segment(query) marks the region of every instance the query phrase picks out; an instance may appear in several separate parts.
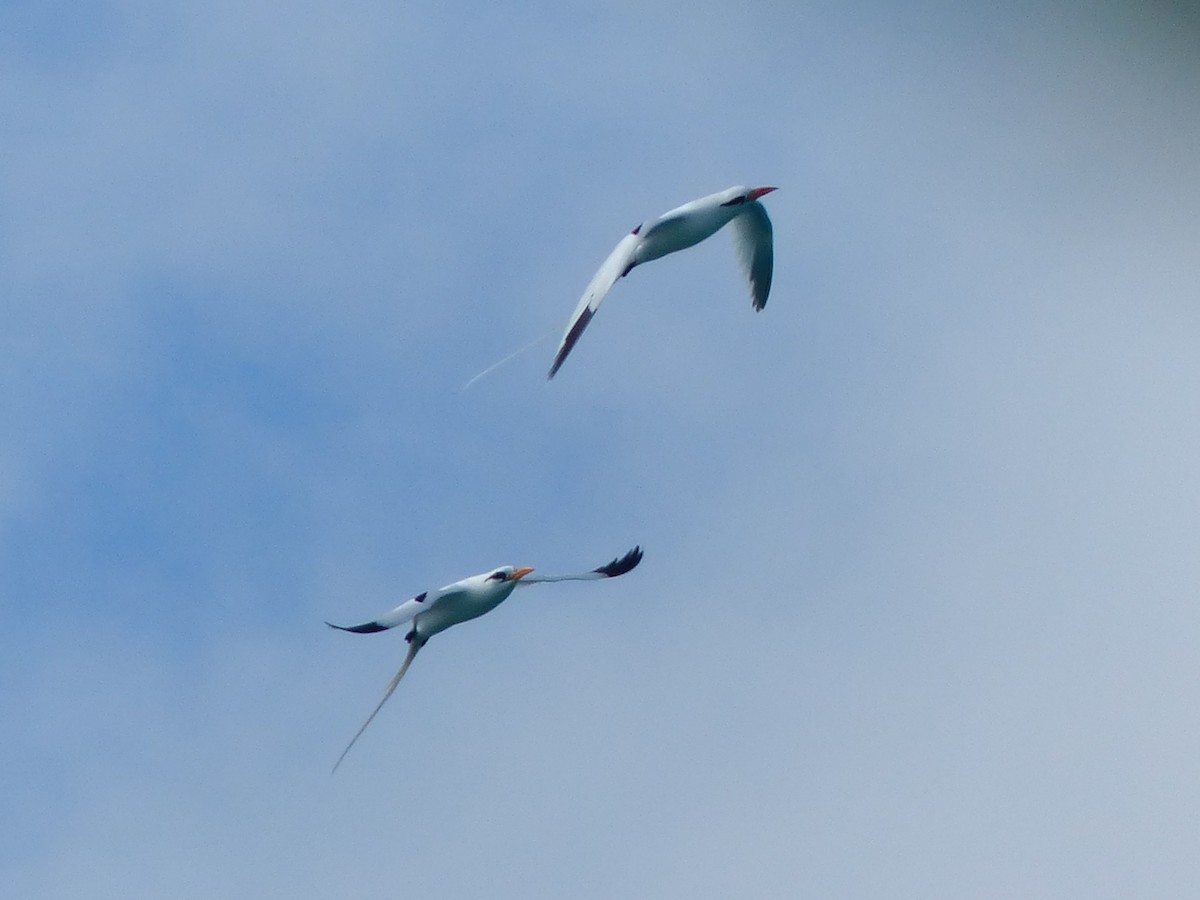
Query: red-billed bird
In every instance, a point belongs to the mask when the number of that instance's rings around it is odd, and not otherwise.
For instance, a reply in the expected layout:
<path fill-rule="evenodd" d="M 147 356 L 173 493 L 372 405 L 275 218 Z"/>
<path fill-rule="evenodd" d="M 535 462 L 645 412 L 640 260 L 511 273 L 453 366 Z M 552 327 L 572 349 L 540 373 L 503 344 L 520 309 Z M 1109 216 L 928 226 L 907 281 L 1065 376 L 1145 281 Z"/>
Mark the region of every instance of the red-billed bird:
<path fill-rule="evenodd" d="M 578 580 L 595 580 L 616 577 L 627 573 L 639 564 L 643 555 L 639 546 L 623 556 L 587 572 L 571 575 L 531 577 L 532 568 L 507 566 L 466 578 L 437 590 L 422 593 L 376 619 L 354 626 L 341 626 L 326 622 L 330 627 L 354 633 L 376 633 L 410 622 L 412 626 L 406 637 L 409 649 L 400 669 L 388 685 L 381 700 L 342 753 L 333 767 L 334 772 L 397 687 L 418 652 L 431 637 L 455 625 L 485 614 L 498 606 L 518 587 L 538 583 Z"/>
<path fill-rule="evenodd" d="M 592 278 L 571 318 L 557 351 L 548 377 L 553 378 L 615 282 L 629 273 L 635 266 L 692 246 L 711 236 L 727 224 L 733 223 L 735 244 L 740 262 L 750 282 L 752 301 L 756 312 L 764 308 L 770 290 L 773 267 L 773 242 L 771 221 L 759 199 L 777 188 L 769 187 L 748 188 L 739 186 L 692 201 L 638 226 L 619 243 Z"/>

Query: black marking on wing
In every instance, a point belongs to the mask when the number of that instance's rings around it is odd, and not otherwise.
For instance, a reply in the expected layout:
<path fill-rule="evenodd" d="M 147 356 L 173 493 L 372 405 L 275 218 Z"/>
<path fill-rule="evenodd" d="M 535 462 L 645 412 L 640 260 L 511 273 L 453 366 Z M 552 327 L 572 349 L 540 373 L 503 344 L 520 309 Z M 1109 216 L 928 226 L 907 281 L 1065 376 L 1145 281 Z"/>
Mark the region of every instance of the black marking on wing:
<path fill-rule="evenodd" d="M 353 626 L 342 626 L 331 623 L 327 621 L 326 624 L 335 629 L 356 633 L 364 634 L 375 633 L 386 630 L 391 626 L 382 625 L 375 621 L 368 622 Z M 424 592 L 412 599 L 418 603 L 424 603 L 428 592 Z"/>
<path fill-rule="evenodd" d="M 586 308 L 571 328 L 563 342 L 563 346 L 556 355 L 549 373 L 548 378 L 553 378 L 556 373 L 590 321 L 594 314 L 593 310 Z"/>
<path fill-rule="evenodd" d="M 638 235 L 644 223 L 641 223 L 632 230 L 631 234 Z"/>
<path fill-rule="evenodd" d="M 627 573 L 633 569 L 642 561 L 643 553 L 640 546 L 636 546 L 633 550 L 603 566 L 596 568 L 593 572 L 609 577 L 616 577 Z"/>
<path fill-rule="evenodd" d="M 327 622 L 326 624 L 333 628 L 344 631 L 363 634 L 374 633 L 387 630 L 386 626 L 381 625 L 376 622 L 370 622 L 352 626 L 342 626 Z"/>

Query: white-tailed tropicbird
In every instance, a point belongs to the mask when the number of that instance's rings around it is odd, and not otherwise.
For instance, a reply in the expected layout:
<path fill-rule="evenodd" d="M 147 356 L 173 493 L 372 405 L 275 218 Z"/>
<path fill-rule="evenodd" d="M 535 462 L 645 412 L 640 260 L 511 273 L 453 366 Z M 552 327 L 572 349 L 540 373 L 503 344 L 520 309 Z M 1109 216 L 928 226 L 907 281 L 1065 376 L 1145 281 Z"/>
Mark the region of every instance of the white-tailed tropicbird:
<path fill-rule="evenodd" d="M 334 772 L 397 687 L 419 650 L 432 636 L 455 625 L 482 615 L 497 607 L 518 587 L 538 583 L 611 578 L 625 574 L 640 564 L 643 554 L 639 546 L 623 556 L 585 573 L 571 575 L 531 577 L 532 568 L 507 566 L 466 578 L 437 590 L 422 593 L 376 619 L 353 626 L 341 626 L 326 622 L 330 627 L 354 633 L 374 633 L 412 622 L 412 626 L 406 636 L 409 648 L 401 667 L 387 687 L 381 700 L 342 753 L 333 767 Z"/>
<path fill-rule="evenodd" d="M 772 224 L 759 198 L 777 189 L 773 187 L 749 188 L 738 186 L 687 203 L 637 227 L 620 241 L 589 283 L 567 326 L 549 372 L 549 378 L 553 378 L 615 282 L 629 273 L 635 266 L 692 246 L 711 236 L 731 221 L 734 226 L 734 240 L 739 260 L 750 282 L 753 306 L 757 312 L 764 308 L 771 285 L 773 265 Z"/>

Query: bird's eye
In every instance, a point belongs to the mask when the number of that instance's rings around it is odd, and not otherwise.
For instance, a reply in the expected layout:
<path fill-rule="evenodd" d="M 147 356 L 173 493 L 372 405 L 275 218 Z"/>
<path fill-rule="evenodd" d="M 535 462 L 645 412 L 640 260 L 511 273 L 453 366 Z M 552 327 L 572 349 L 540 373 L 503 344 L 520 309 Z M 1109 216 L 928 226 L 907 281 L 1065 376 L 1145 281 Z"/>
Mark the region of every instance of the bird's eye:
<path fill-rule="evenodd" d="M 740 205 L 746 202 L 747 198 L 744 196 L 738 196 L 729 201 L 722 204 L 721 205 L 726 207 L 730 207 Z"/>
<path fill-rule="evenodd" d="M 502 581 L 506 579 L 506 574 L 502 571 L 498 571 L 489 576 L 488 580 L 493 580 Z"/>

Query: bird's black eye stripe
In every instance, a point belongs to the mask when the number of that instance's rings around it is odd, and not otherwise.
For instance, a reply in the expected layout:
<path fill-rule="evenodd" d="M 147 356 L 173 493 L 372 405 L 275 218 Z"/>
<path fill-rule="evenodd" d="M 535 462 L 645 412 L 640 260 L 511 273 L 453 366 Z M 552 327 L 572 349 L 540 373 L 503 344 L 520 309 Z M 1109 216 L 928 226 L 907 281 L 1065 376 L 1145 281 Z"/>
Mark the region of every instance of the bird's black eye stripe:
<path fill-rule="evenodd" d="M 725 207 L 730 207 L 740 205 L 746 202 L 746 196 L 739 196 L 727 202 L 720 204 Z"/>
<path fill-rule="evenodd" d="M 506 579 L 506 574 L 502 571 L 498 571 L 489 576 L 488 580 L 495 580 L 502 581 Z"/>

